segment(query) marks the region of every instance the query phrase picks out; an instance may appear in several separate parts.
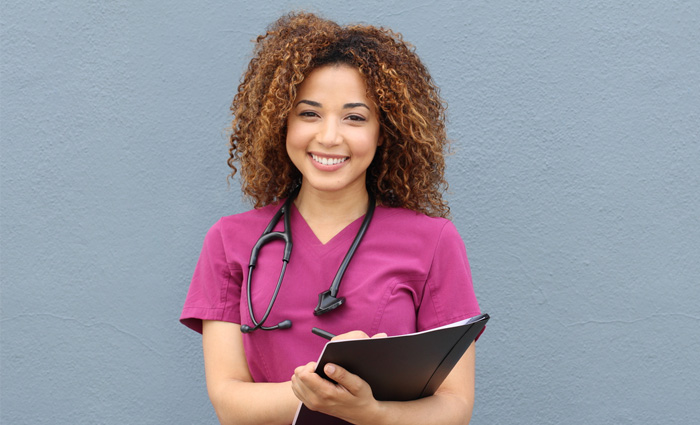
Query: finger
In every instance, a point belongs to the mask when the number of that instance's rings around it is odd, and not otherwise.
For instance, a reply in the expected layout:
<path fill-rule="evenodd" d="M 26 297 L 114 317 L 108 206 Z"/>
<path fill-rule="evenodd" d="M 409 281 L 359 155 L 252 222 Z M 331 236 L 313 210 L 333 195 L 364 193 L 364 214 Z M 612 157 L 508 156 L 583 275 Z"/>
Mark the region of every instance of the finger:
<path fill-rule="evenodd" d="M 302 402 L 306 404 L 313 399 L 315 394 L 318 389 L 319 381 L 325 381 L 326 383 L 331 384 L 331 383 L 322 378 L 317 374 L 315 373 L 316 363 L 314 362 L 310 362 L 296 368 L 291 378 L 291 384 L 294 395 Z M 323 386 L 323 382 L 319 383 Z"/>
<path fill-rule="evenodd" d="M 371 338 L 384 338 L 388 336 L 387 333 L 381 332 L 383 333 L 378 333 L 372 336 Z"/>
<path fill-rule="evenodd" d="M 346 389 L 351 395 L 358 395 L 368 384 L 358 376 L 351 373 L 339 366 L 331 363 L 329 363 L 324 366 L 324 371 L 328 377 L 332 379 L 340 386 Z"/>
<path fill-rule="evenodd" d="M 296 367 L 294 373 L 295 375 L 299 374 L 304 373 L 314 372 L 316 367 L 316 362 L 309 362 L 309 363 Z"/>
<path fill-rule="evenodd" d="M 316 367 L 316 362 L 312 362 L 304 366 L 298 367 L 295 371 L 295 373 L 292 379 L 292 384 L 309 392 L 317 393 L 318 392 L 326 392 L 333 391 L 335 384 L 321 377 L 319 374 L 315 373 Z"/>
<path fill-rule="evenodd" d="M 316 378 L 321 378 L 315 373 L 316 363 L 314 362 L 310 362 L 305 365 L 300 366 L 296 368 L 293 375 L 291 379 L 292 384 L 294 387 L 308 389 L 310 385 L 313 385 L 313 383 Z"/>
<path fill-rule="evenodd" d="M 331 339 L 331 341 L 345 340 L 352 339 L 362 339 L 369 338 L 369 337 L 364 331 L 358 330 L 354 330 L 356 331 L 352 331 L 338 335 Z"/>
<path fill-rule="evenodd" d="M 290 379 L 292 383 L 293 388 L 301 388 L 307 386 L 306 382 L 308 381 L 311 376 L 318 374 L 315 374 L 316 362 L 310 362 L 305 365 L 299 366 L 294 370 L 294 373 Z"/>

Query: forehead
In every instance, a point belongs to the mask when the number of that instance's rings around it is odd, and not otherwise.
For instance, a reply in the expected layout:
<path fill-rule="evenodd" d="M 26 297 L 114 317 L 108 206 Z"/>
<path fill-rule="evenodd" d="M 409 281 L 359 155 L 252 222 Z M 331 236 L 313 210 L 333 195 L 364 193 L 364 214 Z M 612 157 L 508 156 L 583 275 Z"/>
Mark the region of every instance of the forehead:
<path fill-rule="evenodd" d="M 368 100 L 367 86 L 363 76 L 357 69 L 347 65 L 342 64 L 338 65 L 325 65 L 315 69 L 309 73 L 299 86 L 297 90 L 297 100 L 307 96 L 328 97 L 353 97 L 357 100 Z"/>

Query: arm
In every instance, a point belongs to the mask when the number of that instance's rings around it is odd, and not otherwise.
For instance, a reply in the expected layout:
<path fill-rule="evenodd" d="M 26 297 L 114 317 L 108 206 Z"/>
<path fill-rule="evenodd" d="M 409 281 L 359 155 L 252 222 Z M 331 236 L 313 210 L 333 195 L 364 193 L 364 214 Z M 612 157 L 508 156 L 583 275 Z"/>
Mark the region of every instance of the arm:
<path fill-rule="evenodd" d="M 215 321 L 204 321 L 202 335 L 206 380 L 210 399 L 222 424 L 290 424 L 293 420 L 299 401 L 293 394 L 290 382 L 278 383 L 254 383 L 250 374 L 245 356 L 240 325 L 232 323 Z"/>
<path fill-rule="evenodd" d="M 347 421 L 356 424 L 468 424 L 470 420 L 474 401 L 475 349 L 473 343 L 465 353 L 433 396 L 406 402 L 388 402 L 375 400 L 367 383 L 360 378 L 335 365 L 335 370 L 330 370 L 327 364 L 325 373 L 339 384 L 335 385 L 314 373 L 315 363 L 310 363 L 297 369 L 292 379 L 292 387 L 298 398 L 311 409 L 342 418 Z"/>

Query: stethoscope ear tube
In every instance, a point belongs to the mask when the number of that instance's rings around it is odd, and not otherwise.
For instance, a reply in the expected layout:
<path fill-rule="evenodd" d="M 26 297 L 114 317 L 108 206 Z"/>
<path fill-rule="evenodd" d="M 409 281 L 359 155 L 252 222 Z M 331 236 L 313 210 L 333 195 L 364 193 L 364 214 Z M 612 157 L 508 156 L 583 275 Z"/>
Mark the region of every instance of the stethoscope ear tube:
<path fill-rule="evenodd" d="M 375 198 L 370 194 L 368 208 L 365 217 L 357 234 L 343 260 L 339 268 L 329 289 L 319 294 L 319 301 L 313 313 L 317 316 L 324 314 L 337 308 L 345 302 L 345 297 L 337 298 L 339 287 L 346 270 L 348 266 L 367 230 L 372 219 L 376 204 Z"/>
<path fill-rule="evenodd" d="M 240 328 L 242 333 L 250 333 L 258 329 L 266 330 L 287 329 L 292 326 L 291 320 L 285 320 L 274 326 L 264 326 L 278 295 L 292 251 L 292 238 L 290 222 L 291 205 L 298 192 L 298 188 L 290 195 L 281 208 L 277 211 L 251 251 L 246 287 L 247 295 L 248 309 L 253 326 L 242 324 Z M 280 238 L 285 244 L 282 267 L 276 287 L 261 321 L 257 321 L 253 310 L 251 289 L 253 272 L 256 266 L 259 252 L 266 243 Z M 345 297 L 337 297 L 340 284 L 347 268 L 367 230 L 372 219 L 376 204 L 375 198 L 370 195 L 367 213 L 354 239 L 339 268 L 329 289 L 319 294 L 319 301 L 314 311 L 317 316 L 333 310 L 345 303 Z M 284 232 L 272 232 L 275 226 L 283 216 L 284 218 Z"/>
<path fill-rule="evenodd" d="M 255 319 L 252 307 L 252 295 L 248 292 L 248 304 L 250 316 L 254 325 L 253 329 L 246 325 L 241 325 L 241 331 L 244 333 L 252 332 L 258 329 L 268 330 L 285 329 L 292 327 L 292 322 L 289 320 L 285 320 L 274 326 L 269 327 L 263 326 L 270 313 L 279 292 L 288 261 L 283 261 L 282 269 L 274 292 L 266 310 L 262 318 L 258 323 Z M 251 277 L 254 267 L 250 266 L 248 275 L 247 286 L 247 290 L 250 291 L 251 283 Z"/>
<path fill-rule="evenodd" d="M 294 194 L 286 200 L 284 204 L 276 213 L 252 249 L 249 264 L 248 274 L 246 286 L 248 307 L 251 320 L 254 326 L 241 325 L 241 332 L 245 333 L 249 333 L 258 329 L 269 330 L 290 328 L 293 323 L 289 320 L 285 320 L 274 326 L 268 327 L 264 325 L 270 313 L 279 292 L 285 274 L 286 268 L 291 256 L 292 246 L 292 238 L 289 217 L 289 213 Z M 259 322 L 255 319 L 255 315 L 253 311 L 251 289 L 253 272 L 257 263 L 257 258 L 262 246 L 275 239 L 280 239 L 284 241 L 285 245 L 282 268 L 280 274 L 276 287 L 264 315 Z M 284 232 L 272 232 L 273 228 L 278 222 L 282 215 L 284 218 Z"/>

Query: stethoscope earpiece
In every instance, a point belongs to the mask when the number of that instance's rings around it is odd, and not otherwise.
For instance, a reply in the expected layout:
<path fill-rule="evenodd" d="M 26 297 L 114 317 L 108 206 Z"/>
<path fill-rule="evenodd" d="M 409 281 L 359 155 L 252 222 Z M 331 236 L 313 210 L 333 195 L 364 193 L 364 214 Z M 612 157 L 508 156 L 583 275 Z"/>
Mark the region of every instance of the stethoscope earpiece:
<path fill-rule="evenodd" d="M 286 329 L 291 328 L 292 324 L 291 320 L 284 320 L 277 325 L 273 327 L 269 328 L 263 328 L 266 330 L 282 329 Z M 242 325 L 241 325 L 240 329 L 242 333 L 250 333 L 256 329 L 257 328 L 252 328 L 249 326 L 244 324 Z"/>

